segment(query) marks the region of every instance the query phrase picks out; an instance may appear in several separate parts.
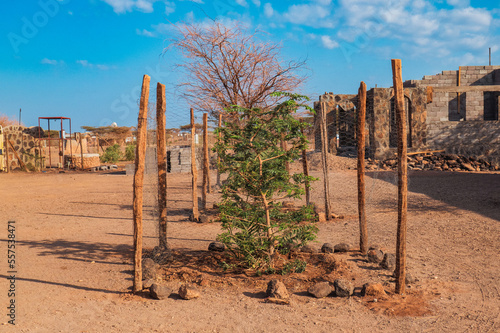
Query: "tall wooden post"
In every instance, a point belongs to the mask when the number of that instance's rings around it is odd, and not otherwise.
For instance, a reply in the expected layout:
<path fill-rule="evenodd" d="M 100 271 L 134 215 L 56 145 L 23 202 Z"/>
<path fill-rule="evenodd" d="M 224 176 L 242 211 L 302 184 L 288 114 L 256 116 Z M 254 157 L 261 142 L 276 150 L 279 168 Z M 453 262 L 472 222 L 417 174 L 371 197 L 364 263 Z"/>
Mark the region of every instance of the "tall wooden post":
<path fill-rule="evenodd" d="M 320 112 L 321 114 L 321 126 L 322 150 L 322 163 L 324 183 L 324 197 L 325 211 L 326 219 L 329 220 L 331 219 L 330 188 L 329 185 L 329 173 L 328 150 L 328 145 L 327 122 L 327 116 L 325 103 L 321 102 Z"/>
<path fill-rule="evenodd" d="M 398 223 L 397 233 L 396 256 L 396 287 L 395 292 L 399 294 L 405 294 L 406 255 L 406 240 L 407 218 L 407 141 L 406 114 L 404 106 L 404 96 L 402 76 L 401 59 L 392 59 L 393 83 L 394 89 L 396 117 L 398 132 Z"/>
<path fill-rule="evenodd" d="M 285 139 L 285 133 L 282 133 L 281 136 L 281 149 L 286 153 L 288 148 L 287 147 L 287 143 Z M 285 168 L 288 174 L 290 173 L 290 166 L 288 161 L 286 161 L 285 164 Z"/>
<path fill-rule="evenodd" d="M 221 176 L 219 170 L 220 156 L 217 155 L 217 178 L 216 183 L 218 187 L 221 187 Z M 222 126 L 222 113 L 219 113 L 218 120 L 218 126 L 220 130 Z M 221 134 L 219 131 L 218 136 L 219 140 L 221 138 Z"/>
<path fill-rule="evenodd" d="M 157 129 L 157 151 L 158 173 L 158 198 L 159 220 L 159 247 L 163 249 L 167 249 L 167 182 L 166 143 L 166 116 L 165 85 L 158 82 L 157 85 L 157 111 L 156 115 Z"/>
<path fill-rule="evenodd" d="M 303 149 L 302 152 L 302 160 L 303 170 L 303 174 L 307 177 L 309 176 L 308 163 L 307 157 L 307 153 L 305 149 Z M 310 181 L 306 180 L 304 186 L 305 184 L 305 189 L 306 205 L 309 205 L 310 203 L 310 193 L 309 182 Z M 301 131 L 302 135 L 304 135 L 304 132 L 302 128 Z"/>
<path fill-rule="evenodd" d="M 195 131 L 196 131 L 194 115 L 194 111 L 191 107 L 190 113 L 191 111 L 191 162 L 192 184 L 192 217 L 193 221 L 198 221 L 199 219 L 198 201 L 197 186 L 197 175 L 196 156 Z"/>
<path fill-rule="evenodd" d="M 357 136 L 358 141 L 357 144 L 357 158 L 358 156 L 357 165 L 358 187 L 358 210 L 359 216 L 360 238 L 360 250 L 363 255 L 367 254 L 368 248 L 368 238 L 366 221 L 365 202 L 365 162 L 364 164 L 365 156 L 365 129 L 366 107 L 366 83 L 361 82 L 358 92 L 358 103 Z"/>
<path fill-rule="evenodd" d="M 142 227 L 143 185 L 147 136 L 147 108 L 149 97 L 149 91 L 150 77 L 144 74 L 140 102 L 140 109 L 138 118 L 137 137 L 137 143 L 135 164 L 133 209 L 134 229 L 134 278 L 133 289 L 134 293 L 140 292 L 142 288 L 142 243 L 143 225 Z"/>
<path fill-rule="evenodd" d="M 208 116 L 206 112 L 203 115 L 203 157 L 202 190 L 202 209 L 206 209 L 207 205 L 207 195 L 210 191 L 208 187 L 209 187 L 209 172 L 208 149 L 208 127 L 207 120 Z"/>
<path fill-rule="evenodd" d="M 79 143 L 81 152 L 80 156 L 81 154 L 81 170 L 84 170 L 84 164 L 83 147 L 82 138 L 83 134 L 81 133 L 79 133 Z"/>
<path fill-rule="evenodd" d="M 9 151 L 9 146 L 7 141 L 8 139 L 6 134 L 4 132 L 4 145 L 6 160 L 6 172 L 9 173 L 10 173 L 10 168 Z"/>

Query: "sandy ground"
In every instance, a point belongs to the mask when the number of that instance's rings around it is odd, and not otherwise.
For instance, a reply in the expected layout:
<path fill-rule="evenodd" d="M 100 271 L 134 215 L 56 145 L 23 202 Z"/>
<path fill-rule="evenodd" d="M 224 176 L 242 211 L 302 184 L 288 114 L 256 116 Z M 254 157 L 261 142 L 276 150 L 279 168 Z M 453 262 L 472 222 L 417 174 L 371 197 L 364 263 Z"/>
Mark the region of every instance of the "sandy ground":
<path fill-rule="evenodd" d="M 264 291 L 235 284 L 218 287 L 199 287 L 203 297 L 188 302 L 175 297 L 160 301 L 130 294 L 132 275 L 132 177 L 118 174 L 64 173 L 22 173 L 0 174 L 0 259 L 0 278 L 1 332 L 500 332 L 500 262 L 498 258 L 500 251 L 500 174 L 474 173 L 410 172 L 408 239 L 408 270 L 419 280 L 408 289 L 409 295 L 419 294 L 427 301 L 428 314 L 416 316 L 391 316 L 390 306 L 383 311 L 366 303 L 360 297 L 313 299 L 301 290 L 293 294 L 291 305 L 264 304 L 259 296 Z M 190 205 L 189 174 L 169 175 L 169 244 L 173 249 L 205 250 L 220 229 L 217 223 L 199 224 L 186 221 Z M 397 216 L 396 175 L 390 172 L 372 172 L 367 179 L 367 211 L 371 244 L 378 244 L 390 250 L 395 248 Z M 357 244 L 358 232 L 355 171 L 347 170 L 331 173 L 331 188 L 335 213 L 345 215 L 345 219 L 321 224 L 316 246 L 320 247 L 323 242 Z M 9 325 L 8 308 L 7 223 L 15 220 L 16 251 L 15 326 Z M 357 277 L 353 282 L 358 287 L 369 281 L 384 282 L 389 290 L 394 288 L 388 273 L 362 260 L 354 253 L 343 255 L 342 259 L 350 264 Z M 146 248 L 156 246 L 155 218 L 148 214 L 145 220 L 144 240 Z M 145 210 L 152 213 L 152 193 L 147 196 Z M 171 288 L 177 289 L 182 281 L 170 281 Z M 320 201 L 320 191 L 313 193 L 314 200 Z M 393 297 L 400 303 L 405 299 Z M 215 195 L 208 198 L 215 202 Z"/>

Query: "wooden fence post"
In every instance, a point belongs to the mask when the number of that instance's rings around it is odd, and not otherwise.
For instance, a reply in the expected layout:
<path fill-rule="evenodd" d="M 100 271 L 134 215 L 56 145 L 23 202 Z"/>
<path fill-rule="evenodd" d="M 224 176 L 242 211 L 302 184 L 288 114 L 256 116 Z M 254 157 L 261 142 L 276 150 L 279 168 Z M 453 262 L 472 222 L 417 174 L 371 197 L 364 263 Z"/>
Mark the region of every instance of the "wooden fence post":
<path fill-rule="evenodd" d="M 204 198 L 203 201 L 203 208 L 206 209 L 206 205 L 207 193 L 211 193 L 210 184 L 209 154 L 208 131 L 208 114 L 204 112 L 203 117 L 203 193 Z"/>
<path fill-rule="evenodd" d="M 147 108 L 149 96 L 149 91 L 150 77 L 144 74 L 140 102 L 140 109 L 138 118 L 137 137 L 137 143 L 135 164 L 133 209 L 134 229 L 134 278 L 133 289 L 134 293 L 140 292 L 142 288 L 142 238 L 143 228 L 142 224 L 143 202 L 143 185 L 147 136 Z"/>
<path fill-rule="evenodd" d="M 221 181 L 221 176 L 219 170 L 220 157 L 221 156 L 217 155 L 217 178 L 216 183 L 218 187 L 220 187 L 222 186 Z M 222 113 L 219 113 L 218 120 L 218 124 L 219 130 L 222 126 Z M 221 134 L 219 131 L 218 136 L 219 140 L 221 138 Z"/>
<path fill-rule="evenodd" d="M 325 103 L 321 102 L 320 112 L 321 116 L 321 128 L 322 154 L 322 163 L 324 183 L 324 197 L 325 211 L 326 219 L 329 220 L 332 218 L 331 213 L 330 195 L 329 176 L 328 148 L 327 120 L 327 116 Z"/>
<path fill-rule="evenodd" d="M 358 92 L 358 112 L 357 131 L 358 129 L 357 138 L 358 139 L 357 146 L 357 157 L 358 193 L 358 209 L 359 215 L 360 237 L 360 250 L 363 255 L 366 255 L 368 250 L 368 238 L 366 221 L 365 202 L 365 162 L 364 164 L 365 156 L 365 129 L 366 107 L 366 83 L 361 82 Z"/>
<path fill-rule="evenodd" d="M 9 173 L 10 173 L 10 168 L 9 151 L 9 145 L 7 141 L 8 139 L 6 134 L 4 132 L 4 146 L 6 157 L 6 172 Z"/>
<path fill-rule="evenodd" d="M 285 133 L 282 133 L 281 136 L 281 149 L 285 152 L 287 152 L 287 143 L 285 139 Z M 288 161 L 286 161 L 285 164 L 285 168 L 288 174 L 290 174 L 290 166 Z"/>
<path fill-rule="evenodd" d="M 158 82 L 157 85 L 157 111 L 156 115 L 157 129 L 157 152 L 158 174 L 158 198 L 159 220 L 159 247 L 162 249 L 167 249 L 167 173 L 166 150 L 167 152 L 166 143 L 166 116 L 165 85 Z"/>
<path fill-rule="evenodd" d="M 194 115 L 194 111 L 191 107 L 190 111 L 191 113 L 191 163 L 192 185 L 192 220 L 196 222 L 199 220 L 198 200 L 197 185 L 197 176 L 196 153 L 195 140 L 196 135 L 195 133 L 196 129 Z"/>
<path fill-rule="evenodd" d="M 303 174 L 307 177 L 309 176 L 308 163 L 307 157 L 307 153 L 305 149 L 303 149 L 302 152 L 302 160 L 303 170 Z M 309 182 L 307 179 L 304 184 L 305 185 L 305 189 L 306 205 L 309 205 L 310 203 L 310 193 Z M 301 133 L 302 131 L 302 135 L 304 135 L 304 132 L 302 128 Z"/>
<path fill-rule="evenodd" d="M 84 164 L 83 147 L 82 138 L 83 134 L 81 133 L 79 133 L 79 141 L 81 153 L 80 156 L 81 154 L 81 170 L 84 170 Z M 88 148 L 88 145 L 87 146 Z"/>
<path fill-rule="evenodd" d="M 405 294 L 406 255 L 406 239 L 407 217 L 407 143 L 406 114 L 404 106 L 404 96 L 402 76 L 401 59 L 392 59 L 393 83 L 394 89 L 396 118 L 398 131 L 398 219 L 396 253 L 396 285 L 395 292 L 398 294 Z"/>

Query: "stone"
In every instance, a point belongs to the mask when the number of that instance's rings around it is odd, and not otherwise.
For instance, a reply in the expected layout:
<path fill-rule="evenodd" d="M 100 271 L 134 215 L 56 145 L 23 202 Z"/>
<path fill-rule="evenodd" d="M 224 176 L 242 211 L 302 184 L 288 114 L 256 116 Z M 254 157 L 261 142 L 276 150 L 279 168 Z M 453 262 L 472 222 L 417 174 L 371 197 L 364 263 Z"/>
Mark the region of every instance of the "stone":
<path fill-rule="evenodd" d="M 469 163 L 461 163 L 462 170 L 463 169 L 470 171 L 476 171 L 476 169 Z"/>
<path fill-rule="evenodd" d="M 200 214 L 199 221 L 201 223 L 209 223 L 213 222 L 214 218 L 214 217 L 210 215 L 202 214 L 201 216 Z"/>
<path fill-rule="evenodd" d="M 300 248 L 300 252 L 309 253 L 316 253 L 318 252 L 316 248 L 310 245 L 305 245 Z"/>
<path fill-rule="evenodd" d="M 309 287 L 308 292 L 310 294 L 317 298 L 323 298 L 328 296 L 333 290 L 334 289 L 330 286 L 329 282 L 319 282 Z"/>
<path fill-rule="evenodd" d="M 108 170 L 108 166 L 103 165 L 102 167 L 101 165 L 99 169 L 105 171 L 103 170 Z"/>
<path fill-rule="evenodd" d="M 367 283 L 363 285 L 362 290 L 361 292 L 362 296 L 372 296 L 378 298 L 386 295 L 386 293 L 381 283 Z"/>
<path fill-rule="evenodd" d="M 384 254 L 381 250 L 377 249 L 372 249 L 368 251 L 367 256 L 368 262 L 375 263 L 379 263 L 383 260 L 384 256 Z"/>
<path fill-rule="evenodd" d="M 157 275 L 157 265 L 153 260 L 149 258 L 146 258 L 142 260 L 142 262 L 143 280 L 156 279 Z"/>
<path fill-rule="evenodd" d="M 155 280 L 153 279 L 147 279 L 149 280 L 144 280 L 143 283 L 143 289 L 149 289 L 155 282 Z"/>
<path fill-rule="evenodd" d="M 223 243 L 219 242 L 211 242 L 208 247 L 208 250 L 211 251 L 217 252 L 221 252 L 225 251 L 225 245 Z"/>
<path fill-rule="evenodd" d="M 280 281 L 276 279 L 274 279 L 269 281 L 267 288 L 266 293 L 269 298 L 285 299 L 289 299 L 289 294 L 287 289 L 283 282 Z"/>
<path fill-rule="evenodd" d="M 108 169 L 113 170 L 118 169 L 118 166 L 116 165 L 112 165 L 108 167 L 110 168 Z"/>
<path fill-rule="evenodd" d="M 405 284 L 409 285 L 415 283 L 417 281 L 410 272 L 406 272 L 405 277 Z M 392 277 L 396 278 L 396 269 L 393 273 Z"/>
<path fill-rule="evenodd" d="M 352 295 L 354 290 L 352 283 L 346 280 L 342 279 L 336 279 L 334 282 L 335 293 L 337 297 L 348 297 Z"/>
<path fill-rule="evenodd" d="M 166 299 L 169 297 L 172 292 L 172 290 L 168 287 L 164 285 L 153 283 L 149 289 L 150 289 L 150 296 L 155 299 L 161 300 Z"/>
<path fill-rule="evenodd" d="M 334 246 L 334 252 L 341 252 L 341 253 L 350 251 L 351 247 L 351 245 L 346 243 L 339 243 Z"/>
<path fill-rule="evenodd" d="M 178 293 L 182 299 L 189 300 L 200 297 L 201 295 L 197 289 L 186 284 L 184 284 L 179 288 Z"/>
<path fill-rule="evenodd" d="M 396 258 L 394 254 L 386 253 L 385 252 L 382 262 L 380 263 L 380 267 L 381 267 L 388 270 L 392 270 L 395 268 L 396 262 Z"/>
<path fill-rule="evenodd" d="M 324 243 L 321 249 L 321 252 L 324 253 L 333 253 L 334 251 L 334 246 L 330 243 Z"/>

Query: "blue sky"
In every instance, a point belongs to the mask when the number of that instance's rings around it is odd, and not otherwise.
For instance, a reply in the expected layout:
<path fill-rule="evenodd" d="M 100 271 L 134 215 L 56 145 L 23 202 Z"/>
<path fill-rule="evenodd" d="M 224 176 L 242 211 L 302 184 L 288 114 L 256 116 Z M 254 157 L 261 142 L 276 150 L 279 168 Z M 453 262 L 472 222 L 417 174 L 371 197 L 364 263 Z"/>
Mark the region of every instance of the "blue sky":
<path fill-rule="evenodd" d="M 23 123 L 28 126 L 37 125 L 38 116 L 57 116 L 72 117 L 73 131 L 79 131 L 81 126 L 104 126 L 115 122 L 121 126 L 136 126 L 138 109 L 137 103 L 143 73 L 151 76 L 152 100 L 157 81 L 167 84 L 167 127 L 177 127 L 189 122 L 189 105 L 178 97 L 174 86 L 180 81 L 172 64 L 182 60 L 172 51 L 162 54 L 168 43 L 170 25 L 181 21 L 201 22 L 214 18 L 241 23 L 266 32 L 265 37 L 283 46 L 283 58 L 290 60 L 306 59 L 310 78 L 301 92 L 316 100 L 323 92 L 356 93 L 360 81 L 366 81 L 368 88 L 392 86 L 390 58 L 402 58 L 404 79 L 414 79 L 467 65 L 488 65 L 488 47 L 493 49 L 492 65 L 500 64 L 500 11 L 497 7 L 498 1 L 440 0 L 314 0 L 292 1 L 238 0 L 169 0 L 27 0 L 4 2 L 1 15 L 0 38 L 0 113 L 17 119 L 21 107 Z"/>

